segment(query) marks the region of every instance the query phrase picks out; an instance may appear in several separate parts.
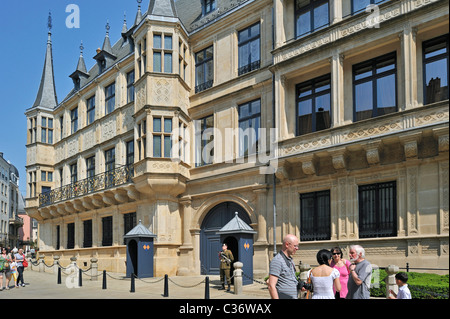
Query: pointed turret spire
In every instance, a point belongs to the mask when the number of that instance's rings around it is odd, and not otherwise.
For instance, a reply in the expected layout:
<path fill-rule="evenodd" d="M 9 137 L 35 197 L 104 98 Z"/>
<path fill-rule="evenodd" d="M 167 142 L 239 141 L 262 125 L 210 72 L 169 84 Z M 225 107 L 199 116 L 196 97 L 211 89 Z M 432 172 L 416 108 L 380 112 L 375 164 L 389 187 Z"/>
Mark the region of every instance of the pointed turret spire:
<path fill-rule="evenodd" d="M 150 0 L 149 7 L 147 14 L 150 15 L 169 17 L 176 18 L 178 17 L 176 10 L 175 4 L 174 0 Z"/>
<path fill-rule="evenodd" d="M 125 11 L 124 13 L 124 21 L 122 29 L 122 34 L 125 34 L 126 33 L 128 29 L 127 28 L 126 13 Z"/>
<path fill-rule="evenodd" d="M 52 23 L 51 12 L 49 12 L 48 23 L 48 36 L 46 53 L 45 58 L 44 66 L 39 89 L 36 99 L 32 107 L 36 107 L 40 106 L 48 108 L 53 108 L 57 106 L 57 98 L 55 86 L 53 66 L 52 51 L 52 44 L 51 35 Z"/>
<path fill-rule="evenodd" d="M 142 0 L 137 0 L 138 4 L 138 9 L 135 20 L 134 25 L 135 26 L 136 26 L 142 21 L 142 17 L 141 6 Z"/>
<path fill-rule="evenodd" d="M 106 29 L 106 33 L 103 45 L 102 50 L 107 52 L 111 54 L 112 54 L 112 49 L 109 36 L 109 32 L 110 28 L 109 21 L 107 21 L 107 23 L 105 27 Z"/>
<path fill-rule="evenodd" d="M 89 77 L 89 73 L 87 70 L 83 55 L 84 45 L 83 47 L 83 43 L 81 40 L 80 49 L 80 55 L 78 61 L 77 67 L 75 72 L 74 72 L 68 77 L 71 77 L 74 82 L 74 86 L 76 90 L 78 90 L 86 84 Z"/>

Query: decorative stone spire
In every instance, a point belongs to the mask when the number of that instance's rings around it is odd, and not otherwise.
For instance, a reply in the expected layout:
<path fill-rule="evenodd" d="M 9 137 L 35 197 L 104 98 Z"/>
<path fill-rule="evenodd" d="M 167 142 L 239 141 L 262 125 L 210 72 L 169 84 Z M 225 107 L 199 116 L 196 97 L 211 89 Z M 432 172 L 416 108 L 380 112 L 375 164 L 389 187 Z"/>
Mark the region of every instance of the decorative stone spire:
<path fill-rule="evenodd" d="M 55 86 L 53 66 L 52 49 L 51 31 L 52 27 L 52 21 L 51 12 L 49 12 L 48 23 L 48 35 L 47 46 L 44 65 L 40 84 L 37 96 L 35 101 L 32 107 L 38 107 L 55 108 L 57 105 L 57 98 Z"/>
<path fill-rule="evenodd" d="M 125 11 L 124 14 L 124 21 L 122 29 L 122 32 L 120 33 L 124 34 L 126 33 L 128 29 L 127 28 L 126 13 Z"/>
<path fill-rule="evenodd" d="M 102 50 L 111 54 L 112 54 L 112 49 L 109 36 L 109 32 L 110 28 L 109 21 L 107 21 L 107 23 L 105 27 L 106 29 L 106 33 L 103 45 Z"/>

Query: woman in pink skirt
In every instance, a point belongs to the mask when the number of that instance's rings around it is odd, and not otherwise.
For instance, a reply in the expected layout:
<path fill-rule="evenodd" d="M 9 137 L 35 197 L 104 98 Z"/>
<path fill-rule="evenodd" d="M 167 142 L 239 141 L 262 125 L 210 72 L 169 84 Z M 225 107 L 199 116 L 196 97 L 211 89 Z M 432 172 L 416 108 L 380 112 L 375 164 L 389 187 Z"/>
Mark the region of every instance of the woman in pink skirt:
<path fill-rule="evenodd" d="M 341 288 L 340 292 L 336 293 L 336 291 L 334 291 L 336 295 L 335 296 L 336 299 L 345 299 L 348 292 L 347 285 L 350 273 L 349 268 L 351 264 L 349 260 L 343 259 L 343 255 L 342 251 L 340 247 L 335 247 L 331 249 L 332 257 L 332 261 L 330 266 L 338 270 L 340 274 L 340 278 Z"/>

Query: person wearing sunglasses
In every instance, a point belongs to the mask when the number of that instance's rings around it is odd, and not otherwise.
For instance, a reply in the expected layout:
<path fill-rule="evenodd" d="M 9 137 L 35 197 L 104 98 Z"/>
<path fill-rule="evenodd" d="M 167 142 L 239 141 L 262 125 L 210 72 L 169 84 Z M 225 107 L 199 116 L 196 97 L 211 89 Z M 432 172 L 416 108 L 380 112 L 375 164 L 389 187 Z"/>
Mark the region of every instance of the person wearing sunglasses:
<path fill-rule="evenodd" d="M 334 288 L 335 298 L 338 299 L 342 298 L 342 299 L 346 298 L 348 292 L 347 285 L 350 273 L 349 268 L 351 264 L 349 260 L 344 259 L 342 251 L 340 247 L 333 247 L 331 250 L 332 256 L 332 260 L 330 266 L 338 270 L 340 274 L 341 291 L 336 292 Z"/>

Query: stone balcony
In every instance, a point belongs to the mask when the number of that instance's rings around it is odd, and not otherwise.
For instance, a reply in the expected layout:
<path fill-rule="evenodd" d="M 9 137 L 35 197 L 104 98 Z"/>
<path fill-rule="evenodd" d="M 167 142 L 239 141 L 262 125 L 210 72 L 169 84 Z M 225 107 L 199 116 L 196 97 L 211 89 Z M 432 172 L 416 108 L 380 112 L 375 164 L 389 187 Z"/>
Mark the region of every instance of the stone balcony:
<path fill-rule="evenodd" d="M 120 166 L 112 170 L 64 186 L 39 195 L 39 205 L 34 214 L 39 216 L 31 216 L 38 219 L 47 219 L 59 217 L 78 212 L 100 208 L 115 205 L 139 198 L 139 194 L 134 187 L 133 179 L 133 164 L 126 166 Z"/>

